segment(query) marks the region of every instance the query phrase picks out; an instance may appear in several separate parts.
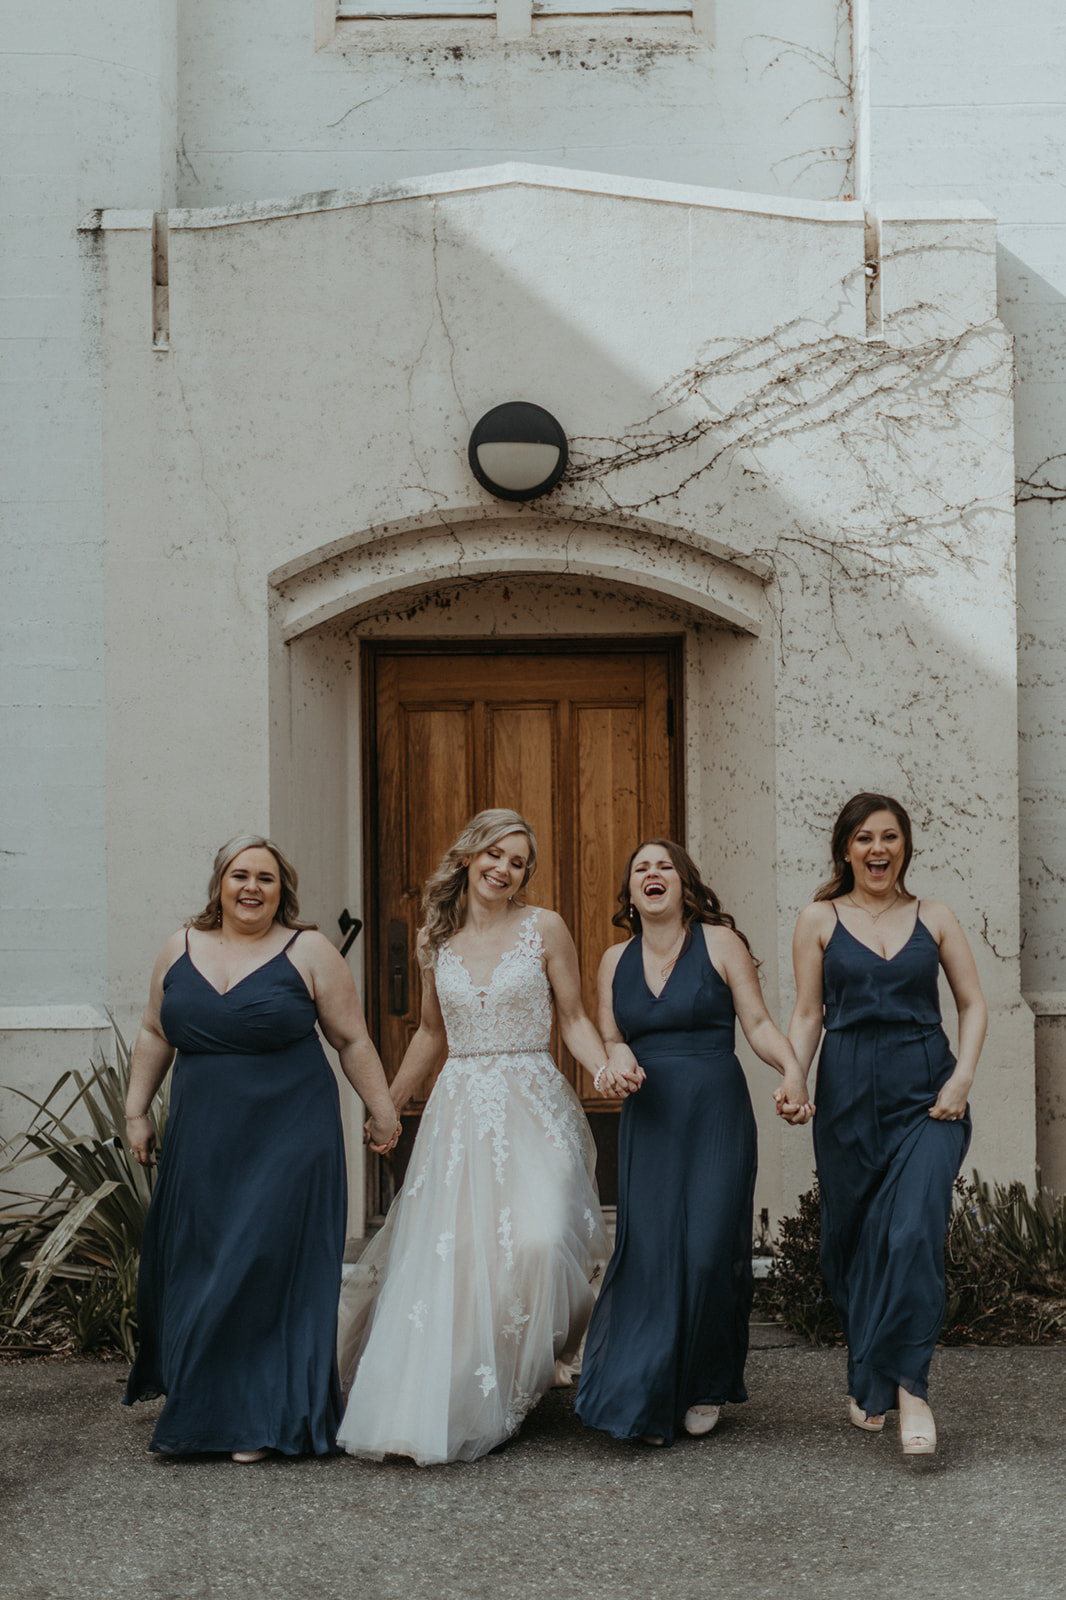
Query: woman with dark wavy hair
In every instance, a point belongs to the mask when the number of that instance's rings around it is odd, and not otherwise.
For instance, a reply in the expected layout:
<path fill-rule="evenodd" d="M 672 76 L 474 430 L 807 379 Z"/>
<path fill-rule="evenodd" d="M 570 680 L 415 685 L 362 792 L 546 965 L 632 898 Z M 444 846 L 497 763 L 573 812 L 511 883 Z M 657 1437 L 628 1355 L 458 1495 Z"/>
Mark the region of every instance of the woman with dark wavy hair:
<path fill-rule="evenodd" d="M 751 1249 L 756 1150 L 755 1122 L 744 1074 L 733 1050 L 736 1021 L 754 1051 L 785 1078 L 776 1095 L 783 1115 L 802 1123 L 813 1114 L 794 1052 L 767 1012 L 749 944 L 680 844 L 654 838 L 639 845 L 627 863 L 614 922 L 632 932 L 630 942 L 607 949 L 599 973 L 599 1024 L 609 1050 L 627 1044 L 639 1064 L 632 1090 L 622 1086 L 616 1247 L 590 1324 L 576 1408 L 584 1423 L 618 1437 L 670 1445 L 678 1429 L 701 1436 L 716 1427 L 722 1403 L 745 1401 L 744 1374 L 752 1293 Z"/>
<path fill-rule="evenodd" d="M 851 1423 L 868 1432 L 883 1431 L 886 1411 L 898 1405 L 902 1451 L 909 1456 L 935 1453 L 936 1428 L 928 1402 L 928 1372 L 945 1311 L 943 1244 L 951 1209 L 952 1187 L 970 1140 L 969 1093 L 988 1022 L 973 956 L 955 916 L 938 900 L 918 900 L 904 885 L 913 850 L 910 818 L 893 797 L 865 792 L 852 797 L 841 810 L 831 835 L 832 872 L 798 920 L 793 943 L 797 996 L 789 1034 L 805 1073 L 822 1041 L 817 1080 L 819 1111 L 814 1130 L 822 1206 L 821 1261 L 848 1346 L 848 1406 Z M 943 968 L 960 1018 L 958 1059 L 953 1055 L 941 1023 L 937 978 Z"/>
<path fill-rule="evenodd" d="M 346 1184 L 337 1084 L 316 1032 L 316 1022 L 339 1054 L 341 1068 L 370 1111 L 372 1148 L 392 1148 L 400 1131 L 380 1062 L 368 1034 L 351 972 L 333 945 L 299 914 L 296 872 L 275 843 L 259 834 L 240 834 L 217 853 L 204 910 L 168 939 L 157 961 L 131 1064 L 126 1127 L 130 1149 L 140 1165 L 156 1165 L 150 1105 L 173 1062 L 171 1105 L 158 1179 L 144 1229 L 138 1289 L 139 1348 L 128 1382 L 125 1402 L 167 1395 L 149 1448 L 169 1454 L 227 1452 L 238 1462 L 256 1461 L 273 1450 L 285 1455 L 333 1453 L 340 1409 L 334 1326 L 346 1224 Z"/>

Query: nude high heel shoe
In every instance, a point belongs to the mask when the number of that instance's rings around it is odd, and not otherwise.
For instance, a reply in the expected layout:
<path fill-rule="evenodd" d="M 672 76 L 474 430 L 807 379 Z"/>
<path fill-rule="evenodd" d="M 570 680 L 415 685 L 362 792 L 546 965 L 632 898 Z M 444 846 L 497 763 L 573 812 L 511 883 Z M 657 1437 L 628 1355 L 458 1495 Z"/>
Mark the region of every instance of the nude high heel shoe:
<path fill-rule="evenodd" d="M 883 1414 L 871 1416 L 864 1412 L 854 1399 L 848 1396 L 849 1421 L 857 1428 L 874 1433 L 881 1433 L 885 1425 L 885 1418 Z"/>
<path fill-rule="evenodd" d="M 688 1409 L 684 1415 L 683 1424 L 685 1431 L 692 1436 L 704 1436 L 714 1429 L 720 1419 L 721 1407 L 717 1405 L 696 1405 Z"/>

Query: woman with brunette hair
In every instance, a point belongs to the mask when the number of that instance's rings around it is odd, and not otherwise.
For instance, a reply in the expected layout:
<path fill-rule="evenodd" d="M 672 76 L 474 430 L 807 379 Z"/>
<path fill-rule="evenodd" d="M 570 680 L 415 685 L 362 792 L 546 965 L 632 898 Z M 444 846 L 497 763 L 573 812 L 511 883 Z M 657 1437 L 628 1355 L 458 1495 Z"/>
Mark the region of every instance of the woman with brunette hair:
<path fill-rule="evenodd" d="M 147 1006 L 133 1051 L 127 1102 L 127 1138 L 141 1165 L 155 1166 L 150 1106 L 173 1061 L 171 1103 L 159 1173 L 144 1230 L 138 1290 L 139 1349 L 129 1379 L 125 1402 L 167 1395 L 149 1448 L 171 1454 L 227 1452 L 238 1462 L 258 1461 L 272 1450 L 288 1455 L 333 1453 L 341 1406 L 333 1330 L 345 1235 L 346 1191 L 337 1084 L 315 1032 L 316 1022 L 339 1054 L 342 1069 L 371 1112 L 370 1137 L 376 1150 L 391 1149 L 399 1132 L 382 1067 L 370 1040 L 351 973 L 332 943 L 299 916 L 296 873 L 277 846 L 261 835 L 243 834 L 224 844 L 215 859 L 205 910 L 167 940 L 155 967 Z"/>
<path fill-rule="evenodd" d="M 736 1020 L 755 1053 L 784 1076 L 778 1103 L 790 1120 L 805 1122 L 812 1112 L 794 1052 L 767 1012 L 750 947 L 684 850 L 671 840 L 655 839 L 639 844 L 626 865 L 614 924 L 632 931 L 631 941 L 608 948 L 599 973 L 599 1023 L 609 1047 L 628 1045 L 640 1067 L 620 1113 L 617 1241 L 587 1337 L 576 1409 L 584 1423 L 618 1437 L 670 1445 L 678 1428 L 699 1436 L 714 1429 L 723 1403 L 745 1401 L 744 1371 L 752 1293 L 752 1213 L 757 1132 L 746 1082 L 733 1048 Z"/>
<path fill-rule="evenodd" d="M 581 1106 L 549 1054 L 553 999 L 563 1041 L 586 1070 L 621 1089 L 629 1079 L 627 1064 L 606 1066 L 604 1046 L 582 1007 L 577 955 L 559 915 L 526 904 L 523 893 L 537 862 L 531 825 L 515 811 L 482 811 L 467 825 L 426 884 L 418 952 L 422 978 L 421 1020 L 390 1090 L 397 1112 L 446 1056 L 446 1061 L 427 1103 L 402 1189 L 343 1292 L 340 1325 L 341 1373 L 351 1388 L 339 1441 L 350 1453 L 374 1459 L 401 1453 L 421 1464 L 478 1458 L 510 1437 L 547 1388 L 570 1375 L 556 1370 L 575 1356 L 592 1307 L 591 1284 L 606 1257 L 606 1242 L 594 1184 L 594 1146 Z"/>
<path fill-rule="evenodd" d="M 988 1019 L 973 957 L 957 920 L 941 902 L 915 899 L 904 884 L 912 853 L 911 821 L 901 803 L 887 796 L 862 792 L 846 802 L 831 834 L 833 873 L 798 919 L 794 940 L 797 999 L 789 1034 L 805 1073 L 822 1039 L 817 1079 L 818 1111 L 814 1132 L 822 1206 L 821 1261 L 848 1346 L 849 1419 L 862 1430 L 881 1432 L 886 1409 L 899 1406 L 901 1447 L 906 1455 L 932 1454 L 936 1447 L 936 1426 L 927 1401 L 929 1366 L 945 1311 L 943 1246 L 955 1179 L 971 1137 L 968 1099 Z M 960 1018 L 958 1060 L 952 1054 L 941 1023 L 937 976 L 943 967 Z"/>

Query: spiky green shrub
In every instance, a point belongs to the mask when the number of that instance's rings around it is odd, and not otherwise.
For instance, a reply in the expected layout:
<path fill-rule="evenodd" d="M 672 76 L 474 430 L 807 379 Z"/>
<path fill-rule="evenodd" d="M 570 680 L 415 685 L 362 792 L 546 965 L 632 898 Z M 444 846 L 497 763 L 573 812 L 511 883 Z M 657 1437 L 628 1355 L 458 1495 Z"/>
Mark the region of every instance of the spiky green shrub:
<path fill-rule="evenodd" d="M 1066 1200 L 1045 1187 L 1038 1171 L 1032 1196 L 1022 1182 L 990 1186 L 974 1172 L 970 1183 L 959 1180 L 955 1187 L 955 1204 L 946 1242 L 947 1310 L 942 1340 L 946 1344 L 1006 1342 L 1057 1342 L 1066 1338 Z"/>
<path fill-rule="evenodd" d="M 839 1320 L 820 1267 L 820 1190 L 816 1179 L 813 1187 L 799 1197 L 797 1213 L 781 1220 L 778 1235 L 772 1244 L 773 1260 L 769 1274 L 758 1286 L 758 1304 L 761 1312 L 782 1321 L 789 1330 L 801 1334 L 817 1345 L 839 1344 L 841 1340 Z"/>
<path fill-rule="evenodd" d="M 155 1181 L 155 1169 L 139 1166 L 121 1141 L 131 1052 L 116 1025 L 114 1065 L 104 1059 L 91 1063 L 89 1073 L 65 1072 L 42 1102 L 15 1090 L 34 1110 L 27 1129 L 1 1151 L 0 1180 L 9 1180 L 29 1164 L 47 1160 L 60 1173 L 60 1183 L 44 1198 L 9 1190 L 4 1195 L 17 1203 L 0 1214 L 0 1349 L 17 1350 L 45 1314 L 60 1318 L 77 1350 L 97 1349 L 106 1343 L 131 1356 L 135 1345 L 136 1267 L 145 1220 Z M 153 1120 L 161 1143 L 164 1134 L 168 1101 L 164 1090 L 153 1105 Z"/>
<path fill-rule="evenodd" d="M 1033 1195 L 1021 1182 L 989 1187 L 975 1171 L 970 1182 L 956 1181 L 953 1210 L 945 1245 L 947 1310 L 941 1337 L 943 1344 L 1066 1342 L 1066 1199 L 1050 1192 L 1037 1174 Z M 817 1344 L 840 1342 L 839 1324 L 820 1266 L 820 1200 L 817 1182 L 799 1200 L 797 1213 L 781 1222 L 770 1273 L 759 1287 L 760 1309 Z"/>

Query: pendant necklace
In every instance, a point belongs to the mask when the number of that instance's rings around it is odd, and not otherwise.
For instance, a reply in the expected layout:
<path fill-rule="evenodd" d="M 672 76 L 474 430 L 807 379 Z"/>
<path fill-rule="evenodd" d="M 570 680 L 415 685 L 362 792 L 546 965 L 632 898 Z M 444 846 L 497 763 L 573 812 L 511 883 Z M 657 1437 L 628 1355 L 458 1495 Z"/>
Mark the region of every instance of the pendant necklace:
<path fill-rule="evenodd" d="M 865 906 L 859 905 L 850 895 L 845 898 L 845 903 L 851 904 L 854 908 L 863 912 L 875 922 L 890 911 L 893 910 L 898 902 L 899 896 L 891 903 L 878 912 L 869 911 Z"/>

